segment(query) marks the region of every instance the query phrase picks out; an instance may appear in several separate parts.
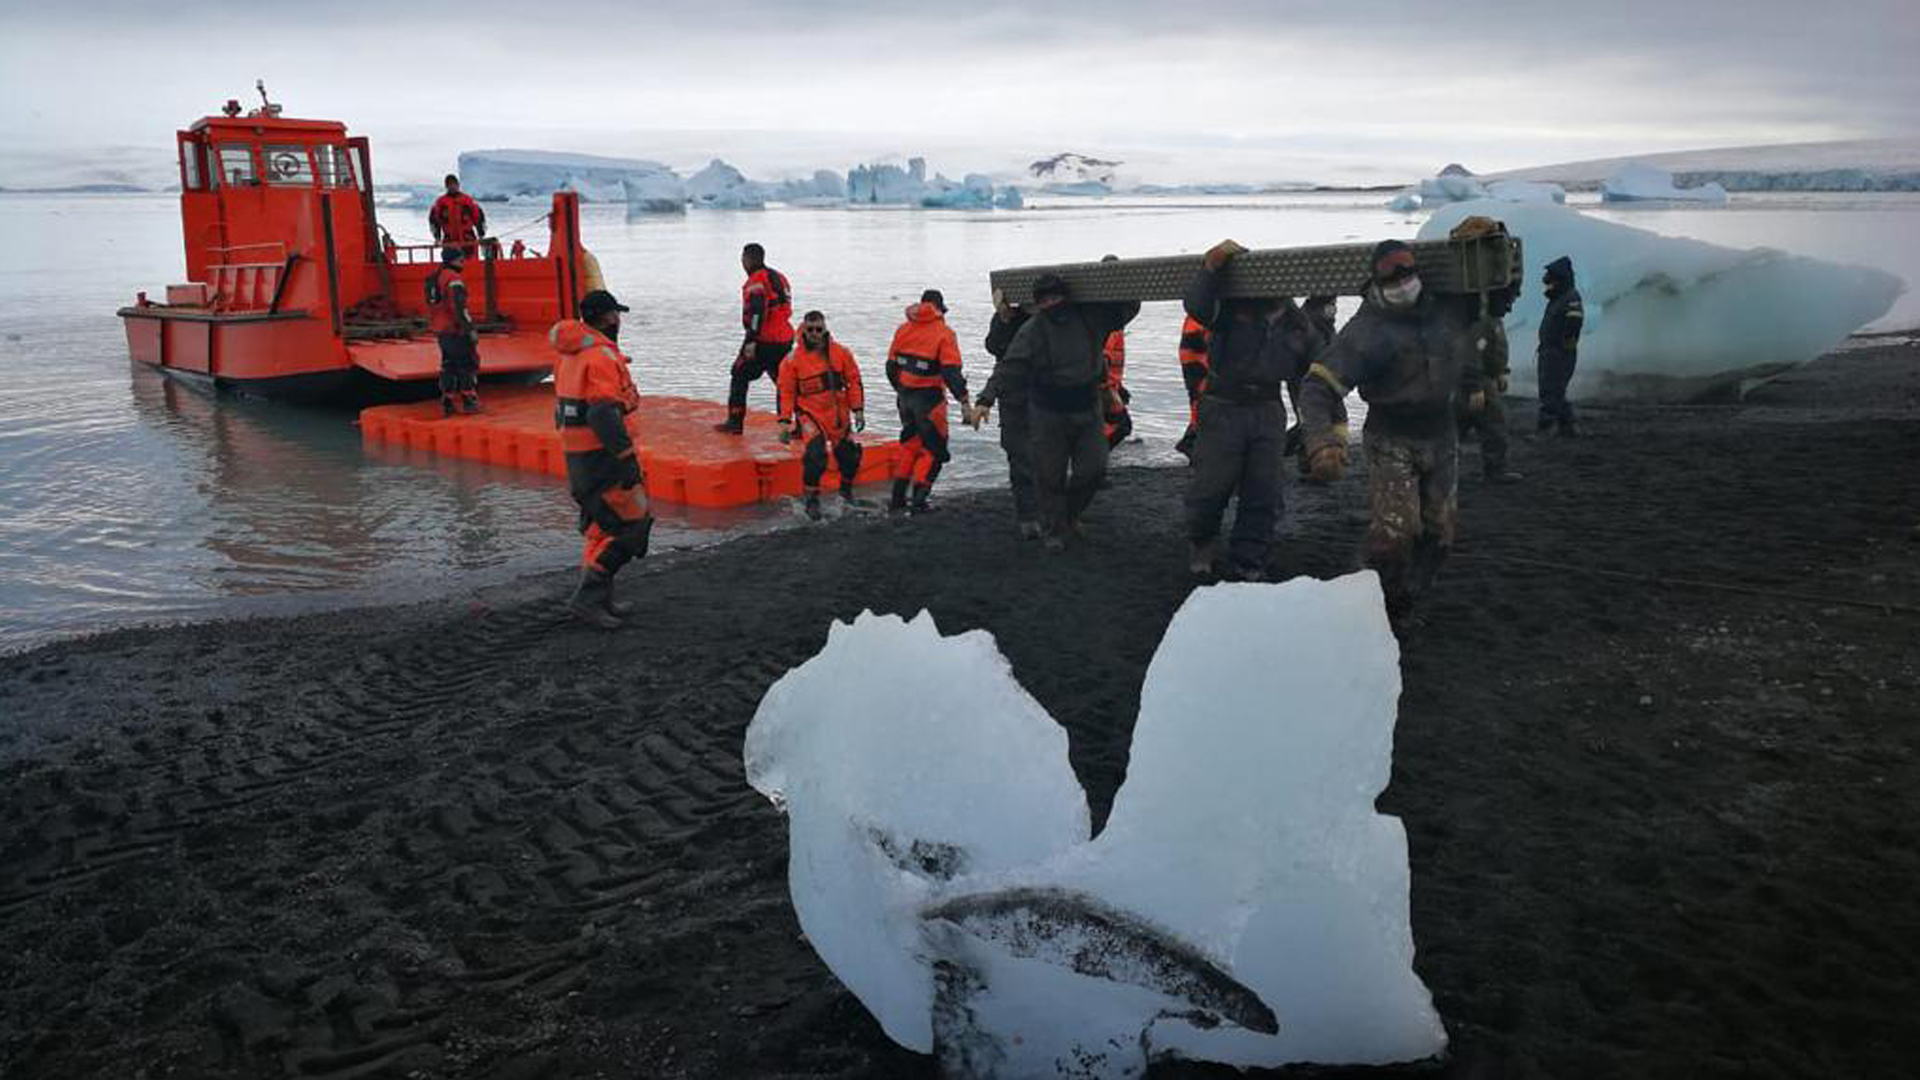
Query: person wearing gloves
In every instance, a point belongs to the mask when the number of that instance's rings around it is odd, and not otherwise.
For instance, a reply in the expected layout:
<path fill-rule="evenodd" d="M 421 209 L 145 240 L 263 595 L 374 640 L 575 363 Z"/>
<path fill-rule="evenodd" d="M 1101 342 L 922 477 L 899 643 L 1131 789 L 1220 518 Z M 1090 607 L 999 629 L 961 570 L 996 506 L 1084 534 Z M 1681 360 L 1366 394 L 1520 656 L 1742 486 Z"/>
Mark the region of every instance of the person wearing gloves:
<path fill-rule="evenodd" d="M 851 351 L 832 338 L 823 313 L 809 310 L 802 319 L 798 348 L 782 363 L 778 379 L 779 421 L 783 443 L 801 439 L 805 512 L 810 519 L 819 520 L 822 515 L 819 490 L 830 452 L 839 472 L 841 500 L 848 506 L 856 505 L 853 489 L 864 451 L 853 435 L 865 429 L 864 393 L 859 370 Z"/>

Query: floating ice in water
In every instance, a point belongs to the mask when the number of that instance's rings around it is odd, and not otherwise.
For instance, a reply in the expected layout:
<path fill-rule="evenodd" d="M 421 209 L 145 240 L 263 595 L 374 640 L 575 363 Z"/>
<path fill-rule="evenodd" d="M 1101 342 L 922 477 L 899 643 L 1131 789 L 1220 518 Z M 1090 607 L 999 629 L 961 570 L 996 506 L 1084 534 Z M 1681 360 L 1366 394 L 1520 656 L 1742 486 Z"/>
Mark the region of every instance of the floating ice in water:
<path fill-rule="evenodd" d="M 1852 331 L 1884 315 L 1906 287 L 1898 277 L 1877 269 L 1835 264 L 1769 249 L 1734 249 L 1685 238 L 1674 238 L 1603 220 L 1566 207 L 1477 202 L 1441 208 L 1419 231 L 1420 239 L 1440 239 L 1464 217 L 1478 213 L 1500 219 L 1524 244 L 1523 294 L 1506 321 L 1516 381 L 1531 382 L 1535 366 L 1527 360 L 1534 350 L 1545 299 L 1539 282 L 1544 264 L 1564 254 L 1572 260 L 1586 315 L 1575 385 L 1610 376 L 1656 376 L 1695 378 L 1808 361 L 1826 352 Z"/>
<path fill-rule="evenodd" d="M 502 149 L 463 152 L 457 161 L 463 189 L 476 198 L 510 198 L 517 195 L 545 197 L 559 190 L 573 190 L 590 202 L 618 202 L 625 199 L 628 180 L 647 185 L 678 183 L 678 177 L 664 165 L 652 161 L 550 151 Z"/>
<path fill-rule="evenodd" d="M 1408 190 L 1398 193 L 1388 202 L 1387 207 L 1391 210 L 1398 212 L 1412 212 L 1422 208 L 1422 201 L 1417 191 Z"/>
<path fill-rule="evenodd" d="M 686 181 L 689 202 L 694 207 L 712 209 L 762 209 L 767 198 L 762 186 L 748 180 L 734 167 L 718 159 L 713 159 L 709 164 Z"/>
<path fill-rule="evenodd" d="M 1495 180 L 1486 185 L 1488 197 L 1504 202 L 1527 203 L 1566 203 L 1566 191 L 1557 184 L 1515 180 Z"/>
<path fill-rule="evenodd" d="M 1151 1060 L 1174 1055 L 1254 1067 L 1294 1062 L 1381 1063 L 1427 1058 L 1445 1047 L 1445 1034 L 1412 964 L 1406 847 L 1400 823 L 1372 808 L 1389 775 L 1399 660 L 1373 573 L 1332 580 L 1198 589 L 1175 616 L 1146 674 L 1127 775 L 1102 835 L 1089 841 L 1085 800 L 1068 764 L 1066 735 L 1022 689 L 984 631 L 942 638 L 925 612 L 911 622 L 868 614 L 832 628 L 824 650 L 771 687 L 746 736 L 748 779 L 790 813 L 790 887 L 801 924 L 824 960 L 903 1046 L 936 1053 L 959 1076 L 1137 1077 Z"/>
<path fill-rule="evenodd" d="M 1419 185 L 1396 194 L 1387 204 L 1388 209 L 1398 212 L 1407 212 L 1424 208 L 1430 209 L 1464 201 L 1492 199 L 1504 202 L 1542 202 L 1565 203 L 1566 192 L 1556 184 L 1509 180 L 1500 180 L 1485 184 L 1463 170 L 1445 172 L 1435 177 L 1422 180 Z"/>
<path fill-rule="evenodd" d="M 687 207 L 687 192 L 685 183 L 671 172 L 622 177 L 623 190 L 629 214 L 685 214 Z"/>
<path fill-rule="evenodd" d="M 1602 200 L 1610 202 L 1650 201 L 1679 201 L 1720 204 L 1727 201 L 1727 192 L 1720 184 L 1711 182 L 1696 187 L 1680 188 L 1676 186 L 1672 174 L 1655 167 L 1639 163 L 1627 163 L 1616 168 L 1601 185 Z"/>
<path fill-rule="evenodd" d="M 1486 189 L 1473 177 L 1464 173 L 1444 174 L 1422 180 L 1419 185 L 1419 194 L 1424 206 L 1431 207 L 1453 202 L 1485 198 L 1487 194 Z"/>

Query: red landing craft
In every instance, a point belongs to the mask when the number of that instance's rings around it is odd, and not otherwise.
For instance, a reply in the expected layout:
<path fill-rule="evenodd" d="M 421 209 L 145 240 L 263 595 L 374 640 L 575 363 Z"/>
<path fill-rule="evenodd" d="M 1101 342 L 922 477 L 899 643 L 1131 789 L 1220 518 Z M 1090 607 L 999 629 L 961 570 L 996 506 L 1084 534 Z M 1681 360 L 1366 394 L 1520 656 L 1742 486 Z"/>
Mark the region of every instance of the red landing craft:
<path fill-rule="evenodd" d="M 166 303 L 151 303 L 143 292 L 134 305 L 119 309 L 134 360 L 253 394 L 293 400 L 351 403 L 429 397 L 437 393 L 439 350 L 424 321 L 424 280 L 440 259 L 437 245 L 394 245 L 376 223 L 368 140 L 350 136 L 340 122 L 283 118 L 262 90 L 263 106 L 242 116 L 237 101 L 178 134 L 187 284 L 168 286 Z M 547 376 L 554 358 L 546 331 L 586 290 L 598 286 L 598 266 L 580 244 L 577 195 L 554 194 L 546 257 L 504 257 L 496 240 L 471 245 L 464 275 L 477 325 L 482 380 L 535 383 Z"/>

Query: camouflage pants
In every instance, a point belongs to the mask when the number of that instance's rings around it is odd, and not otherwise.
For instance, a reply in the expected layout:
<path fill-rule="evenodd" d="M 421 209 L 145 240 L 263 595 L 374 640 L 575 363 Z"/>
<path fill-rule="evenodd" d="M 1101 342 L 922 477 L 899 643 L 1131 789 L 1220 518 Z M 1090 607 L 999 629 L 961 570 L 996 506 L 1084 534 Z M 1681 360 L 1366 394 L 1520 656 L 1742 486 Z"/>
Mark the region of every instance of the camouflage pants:
<path fill-rule="evenodd" d="M 1366 540 L 1366 560 L 1380 575 L 1390 614 L 1403 614 L 1431 581 L 1453 540 L 1457 510 L 1457 439 L 1450 429 L 1441 435 L 1419 438 L 1367 431 L 1363 443 L 1368 466 L 1371 520 Z"/>
<path fill-rule="evenodd" d="M 1504 471 L 1509 448 L 1506 408 L 1503 396 L 1489 388 L 1486 393 L 1484 406 L 1477 412 L 1470 411 L 1463 399 L 1457 406 L 1456 413 L 1458 432 L 1462 438 L 1477 430 L 1479 437 L 1482 468 L 1489 475 Z"/>

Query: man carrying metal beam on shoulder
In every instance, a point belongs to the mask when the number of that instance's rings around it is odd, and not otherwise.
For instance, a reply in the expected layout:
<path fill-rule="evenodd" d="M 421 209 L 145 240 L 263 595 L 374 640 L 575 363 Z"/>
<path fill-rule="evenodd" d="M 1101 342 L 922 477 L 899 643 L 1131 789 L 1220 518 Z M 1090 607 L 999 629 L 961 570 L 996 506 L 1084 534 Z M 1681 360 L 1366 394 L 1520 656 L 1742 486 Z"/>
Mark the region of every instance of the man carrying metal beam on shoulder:
<path fill-rule="evenodd" d="M 1104 432 L 1103 397 L 1107 369 L 1103 346 L 1109 334 L 1127 325 L 1139 312 L 1139 302 L 1075 303 L 1069 297 L 1067 284 L 1058 274 L 1045 273 L 1032 284 L 1035 314 L 1021 327 L 997 363 L 994 378 L 1028 388 L 1031 449 L 1045 547 L 1051 551 L 1063 550 L 1067 535 L 1080 533 L 1080 520 L 1106 473 L 1108 450 Z"/>
<path fill-rule="evenodd" d="M 1311 366 L 1299 398 L 1312 474 L 1326 483 L 1339 479 L 1346 461 L 1345 435 L 1333 422 L 1335 411 L 1351 387 L 1370 405 L 1363 431 L 1372 514 L 1364 548 L 1367 563 L 1379 572 L 1389 616 L 1397 630 L 1405 630 L 1416 601 L 1435 576 L 1453 541 L 1456 513 L 1457 449 L 1454 403 L 1468 346 L 1471 297 L 1451 298 L 1423 291 L 1412 248 L 1392 239 L 1376 245 L 1360 311 L 1341 330 L 1322 361 Z"/>
<path fill-rule="evenodd" d="M 1229 546 L 1230 575 L 1238 580 L 1256 581 L 1265 578 L 1272 533 L 1283 505 L 1282 466 L 1287 424 L 1282 398 L 1287 380 L 1304 365 L 1317 344 L 1311 325 L 1290 298 L 1222 299 L 1219 278 L 1229 262 L 1246 249 L 1228 239 L 1209 249 L 1183 300 L 1187 315 L 1208 332 L 1208 379 L 1198 406 L 1192 465 L 1185 501 L 1190 549 L 1189 571 L 1199 577 L 1214 574 L 1215 545 L 1228 501 L 1238 497 Z"/>

